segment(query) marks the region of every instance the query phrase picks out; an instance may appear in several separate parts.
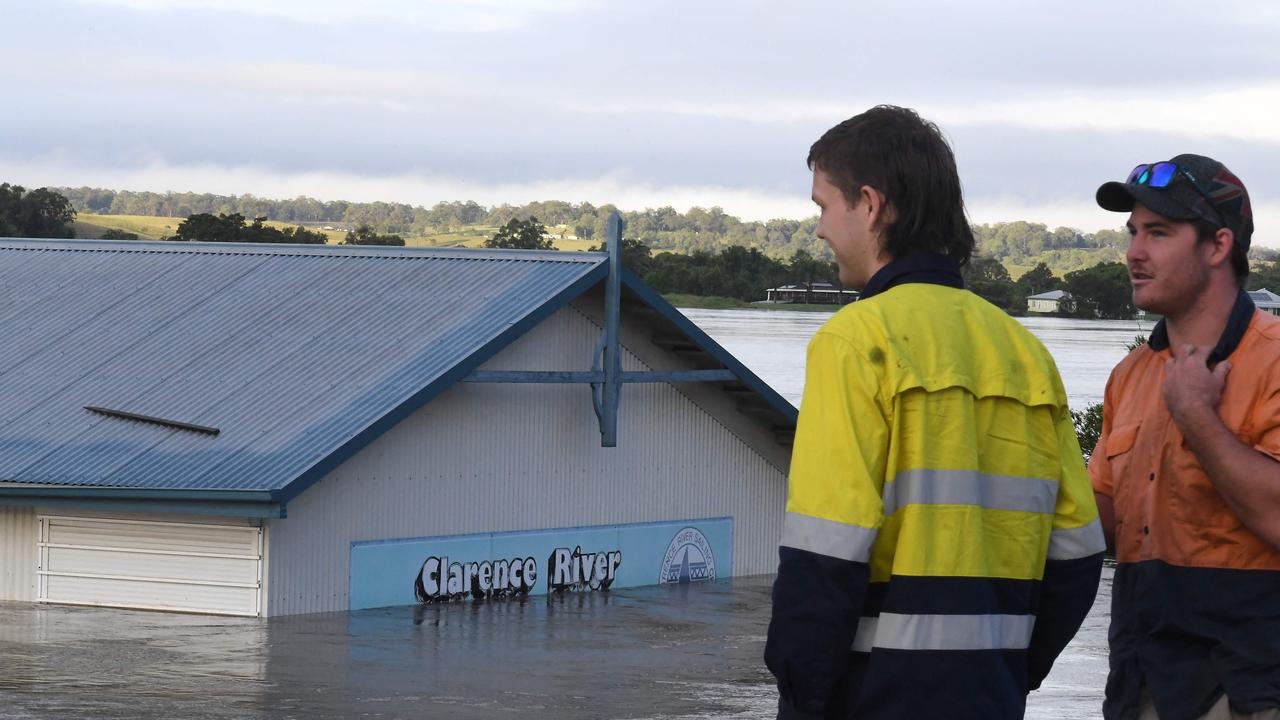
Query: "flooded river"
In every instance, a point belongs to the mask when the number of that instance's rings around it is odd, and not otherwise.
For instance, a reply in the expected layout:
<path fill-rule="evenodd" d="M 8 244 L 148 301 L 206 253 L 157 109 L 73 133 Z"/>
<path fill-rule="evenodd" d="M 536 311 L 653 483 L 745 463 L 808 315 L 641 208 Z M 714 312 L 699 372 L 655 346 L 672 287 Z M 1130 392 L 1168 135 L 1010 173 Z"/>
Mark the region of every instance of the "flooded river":
<path fill-rule="evenodd" d="M 448 604 L 255 620 L 92 608 L 0 603 L 0 718 L 265 718 L 522 718 L 672 720 L 679 718 L 722 720 L 773 717 L 777 693 L 761 659 L 769 615 L 770 577 L 752 577 L 695 586 L 663 586 L 502 602 Z M 802 392 L 805 344 L 826 315 L 775 311 L 687 311 L 690 317 L 796 404 Z M 1027 717 L 1039 720 L 1099 717 L 1106 672 L 1106 642 L 1111 572 L 1108 568 L 1094 610 L 1041 689 L 1030 696 Z M 1100 400 L 1107 373 L 1138 329 L 1137 324 L 1029 318 L 1023 322 L 1049 346 L 1061 370 L 1074 407 Z"/>
<path fill-rule="evenodd" d="M 805 352 L 808 340 L 830 316 L 826 313 L 771 310 L 708 310 L 687 309 L 682 312 L 798 407 L 803 389 Z M 1126 345 L 1138 334 L 1147 335 L 1154 324 L 1148 321 L 1081 320 L 1051 317 L 1029 317 L 1017 319 L 1043 342 L 1057 363 L 1073 409 L 1082 410 L 1089 404 L 1101 401 L 1109 372 L 1127 352 Z"/>

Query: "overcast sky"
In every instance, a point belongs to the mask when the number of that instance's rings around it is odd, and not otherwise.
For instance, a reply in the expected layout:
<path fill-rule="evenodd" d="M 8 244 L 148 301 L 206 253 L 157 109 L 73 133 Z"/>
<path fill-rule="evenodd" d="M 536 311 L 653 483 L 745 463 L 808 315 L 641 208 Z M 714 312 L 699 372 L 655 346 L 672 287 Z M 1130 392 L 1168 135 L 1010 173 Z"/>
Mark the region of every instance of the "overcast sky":
<path fill-rule="evenodd" d="M 1218 157 L 1244 179 L 1257 208 L 1257 243 L 1280 246 L 1280 6 L 1255 2 L 921 2 L 692 1 L 477 0 L 381 2 L 377 0 L 92 0 L 1 0 L 0 82 L 6 107 L 0 114 L 0 180 L 35 187 L 49 185 L 398 201 L 429 206 L 441 200 L 474 200 L 486 205 L 553 199 L 614 203 L 623 208 L 717 206 L 746 219 L 811 216 L 807 147 L 828 127 L 879 102 L 912 106 L 943 127 L 955 147 L 971 216 L 977 223 L 1021 219 L 1092 230 L 1121 226 L 1124 218 L 1096 209 L 1092 195 L 1101 181 L 1122 178 L 1133 165 L 1191 151 Z"/>

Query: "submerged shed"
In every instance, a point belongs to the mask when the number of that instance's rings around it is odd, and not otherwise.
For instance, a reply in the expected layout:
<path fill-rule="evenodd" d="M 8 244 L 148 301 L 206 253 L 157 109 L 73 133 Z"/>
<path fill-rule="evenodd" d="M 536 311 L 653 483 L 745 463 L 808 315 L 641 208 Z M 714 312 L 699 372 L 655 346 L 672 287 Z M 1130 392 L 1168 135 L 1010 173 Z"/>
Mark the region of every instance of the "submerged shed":
<path fill-rule="evenodd" d="M 599 253 L 0 239 L 0 599 L 267 616 L 526 593 L 566 592 L 773 572 L 796 410 L 643 283 Z"/>

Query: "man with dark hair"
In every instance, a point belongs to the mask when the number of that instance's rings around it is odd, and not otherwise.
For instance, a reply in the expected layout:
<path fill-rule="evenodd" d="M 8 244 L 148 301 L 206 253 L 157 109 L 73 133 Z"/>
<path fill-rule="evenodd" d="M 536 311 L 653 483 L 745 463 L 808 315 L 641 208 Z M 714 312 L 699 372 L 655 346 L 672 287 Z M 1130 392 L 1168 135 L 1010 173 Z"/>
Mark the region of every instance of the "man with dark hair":
<path fill-rule="evenodd" d="M 959 269 L 974 249 L 953 154 L 938 128 L 908 109 L 880 106 L 835 126 L 812 146 L 808 161 L 813 173 L 813 198 L 821 212 L 817 232 L 834 252 L 842 283 L 863 290 L 862 299 L 836 313 L 812 339 L 789 482 L 789 493 L 765 659 L 780 685 L 779 718 L 933 718 L 997 720 L 1023 717 L 1027 692 L 1038 686 L 1085 616 L 1095 596 L 1105 546 L 1062 383 L 1052 359 L 1036 339 L 1008 315 L 964 289 Z"/>
<path fill-rule="evenodd" d="M 1241 286 L 1248 272 L 1247 255 L 1253 229 L 1250 201 L 1243 183 L 1218 160 L 1185 153 L 1169 161 L 1137 166 L 1124 182 L 1103 183 L 1095 197 L 1103 209 L 1128 213 L 1129 246 L 1126 254 L 1135 306 L 1163 316 L 1145 345 L 1134 350 L 1113 370 L 1107 385 L 1101 434 L 1089 466 L 1106 535 L 1118 560 L 1113 586 L 1110 669 L 1103 714 L 1109 719 L 1280 718 L 1280 461 L 1280 319 L 1257 310 Z"/>

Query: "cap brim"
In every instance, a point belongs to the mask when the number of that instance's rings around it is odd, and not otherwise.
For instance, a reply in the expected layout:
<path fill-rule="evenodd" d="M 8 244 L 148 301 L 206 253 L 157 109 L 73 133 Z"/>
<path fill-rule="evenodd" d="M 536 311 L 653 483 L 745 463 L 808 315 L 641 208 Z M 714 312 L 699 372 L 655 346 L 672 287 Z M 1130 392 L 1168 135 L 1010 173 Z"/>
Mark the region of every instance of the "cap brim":
<path fill-rule="evenodd" d="M 1104 209 L 1115 212 L 1131 212 L 1136 204 L 1141 204 L 1150 210 L 1160 215 L 1173 220 L 1191 220 L 1199 217 L 1193 210 L 1179 203 L 1171 192 L 1144 186 L 1132 185 L 1116 181 L 1111 181 L 1099 186 L 1096 195 L 1096 203 Z"/>
<path fill-rule="evenodd" d="M 1125 183 L 1110 180 L 1099 187 L 1096 193 L 1096 202 L 1103 209 L 1114 212 L 1130 212 L 1134 207 L 1135 199 L 1129 188 Z"/>

